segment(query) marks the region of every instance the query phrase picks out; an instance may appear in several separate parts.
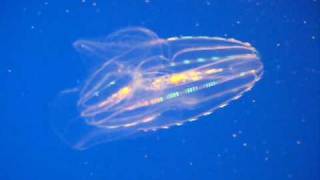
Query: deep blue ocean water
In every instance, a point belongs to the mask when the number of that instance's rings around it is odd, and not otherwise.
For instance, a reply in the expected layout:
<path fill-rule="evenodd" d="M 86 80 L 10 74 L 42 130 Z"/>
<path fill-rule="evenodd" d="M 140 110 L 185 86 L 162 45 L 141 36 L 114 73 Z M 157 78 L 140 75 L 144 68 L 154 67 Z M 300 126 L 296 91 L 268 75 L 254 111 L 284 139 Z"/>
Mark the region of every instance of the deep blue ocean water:
<path fill-rule="evenodd" d="M 273 0 L 145 0 L 112 0 L 28 1 L 15 1 L 1 0 L 0 5 L 0 32 L 1 42 L 0 79 L 2 86 L 0 93 L 1 120 L 0 133 L 0 180 L 18 180 L 95 179 L 99 180 L 128 179 L 151 180 L 170 179 L 193 180 L 197 179 L 256 180 L 281 180 L 285 179 L 312 180 L 320 180 L 319 130 L 320 102 L 320 0 L 279 1 Z M 94 59 L 85 59 L 73 48 L 72 43 L 79 38 L 103 37 L 112 32 L 129 26 L 141 26 L 154 30 L 161 37 L 168 37 L 186 35 L 196 36 L 200 35 L 230 37 L 249 42 L 259 51 L 264 67 L 264 75 L 251 91 L 230 105 L 196 122 L 180 127 L 154 133 L 139 137 L 99 145 L 85 151 L 77 151 L 64 144 L 51 129 L 52 105 L 60 91 L 70 87 L 78 78 L 87 76 L 90 69 L 94 67 Z"/>

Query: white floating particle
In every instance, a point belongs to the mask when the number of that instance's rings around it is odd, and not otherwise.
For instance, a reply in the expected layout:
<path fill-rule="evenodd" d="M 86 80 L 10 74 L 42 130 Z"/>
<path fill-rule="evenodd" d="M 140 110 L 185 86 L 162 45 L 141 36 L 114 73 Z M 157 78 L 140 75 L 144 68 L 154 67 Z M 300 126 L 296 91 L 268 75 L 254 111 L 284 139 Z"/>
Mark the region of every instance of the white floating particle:
<path fill-rule="evenodd" d="M 239 136 L 235 133 L 233 133 L 232 136 L 234 138 L 238 137 Z"/>

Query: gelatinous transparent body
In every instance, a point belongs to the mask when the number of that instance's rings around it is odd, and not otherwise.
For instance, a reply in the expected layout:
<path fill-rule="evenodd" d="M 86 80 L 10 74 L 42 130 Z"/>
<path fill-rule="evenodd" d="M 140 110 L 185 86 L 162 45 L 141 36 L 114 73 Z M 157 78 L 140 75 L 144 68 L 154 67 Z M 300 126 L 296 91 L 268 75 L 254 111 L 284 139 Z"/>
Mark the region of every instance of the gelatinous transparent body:
<path fill-rule="evenodd" d="M 85 81 L 82 86 L 71 91 L 61 93 L 57 107 L 57 117 L 54 123 L 55 129 L 63 139 L 77 149 L 85 149 L 95 144 L 125 137 L 134 134 L 167 129 L 173 126 L 180 126 L 187 122 L 196 121 L 202 116 L 208 115 L 218 109 L 226 106 L 231 101 L 239 98 L 245 92 L 250 90 L 261 77 L 263 70 L 263 66 L 255 49 L 250 44 L 233 39 L 228 39 L 217 37 L 200 36 L 196 37 L 188 36 L 163 39 L 158 37 L 154 32 L 144 28 L 128 28 L 110 34 L 107 38 L 98 40 L 79 40 L 74 43 L 75 49 L 103 60 L 101 64 Z"/>

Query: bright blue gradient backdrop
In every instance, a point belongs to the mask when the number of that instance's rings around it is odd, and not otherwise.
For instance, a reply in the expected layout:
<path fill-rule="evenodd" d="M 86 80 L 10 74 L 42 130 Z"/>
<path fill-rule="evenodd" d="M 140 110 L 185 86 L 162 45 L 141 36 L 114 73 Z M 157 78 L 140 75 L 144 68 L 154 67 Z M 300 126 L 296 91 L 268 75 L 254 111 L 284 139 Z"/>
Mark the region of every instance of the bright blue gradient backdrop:
<path fill-rule="evenodd" d="M 285 179 L 316 180 L 320 178 L 319 134 L 320 102 L 320 0 L 279 1 L 275 0 L 222 0 L 107 0 L 85 1 L 77 0 L 19 1 L 1 0 L 0 5 L 0 37 L 1 41 L 0 80 L 2 85 L 0 89 L 0 139 L 0 180 L 16 180 L 99 179 L 103 180 L 124 179 L 154 180 L 171 179 L 192 180 L 196 179 L 257 180 L 281 180 Z M 197 122 L 148 135 L 100 145 L 86 151 L 74 151 L 61 142 L 53 132 L 50 125 L 52 108 L 56 97 L 61 90 L 72 87 L 78 78 L 83 78 L 99 63 L 92 59 L 86 59 L 74 50 L 72 43 L 79 38 L 102 37 L 116 30 L 131 26 L 143 26 L 153 30 L 163 37 L 186 35 L 226 36 L 249 42 L 259 51 L 265 67 L 264 76 L 251 91 L 229 106 Z"/>

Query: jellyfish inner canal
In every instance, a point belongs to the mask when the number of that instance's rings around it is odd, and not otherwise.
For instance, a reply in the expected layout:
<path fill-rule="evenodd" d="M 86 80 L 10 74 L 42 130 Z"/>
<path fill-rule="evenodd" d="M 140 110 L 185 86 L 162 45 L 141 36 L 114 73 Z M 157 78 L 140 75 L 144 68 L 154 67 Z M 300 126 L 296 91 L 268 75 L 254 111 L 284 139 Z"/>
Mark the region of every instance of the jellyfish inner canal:
<path fill-rule="evenodd" d="M 194 61 L 186 60 L 181 63 L 171 63 L 169 66 L 173 67 L 178 66 L 189 65 L 193 63 L 201 63 L 195 68 L 185 68 L 186 70 L 174 73 L 169 73 L 165 75 L 153 77 L 144 76 L 144 71 L 133 71 L 132 82 L 123 86 L 117 91 L 108 97 L 103 99 L 93 106 L 89 106 L 82 116 L 91 120 L 88 124 L 105 128 L 114 129 L 134 126 L 141 130 L 149 130 L 149 127 L 143 127 L 143 123 L 148 123 L 156 119 L 161 114 L 158 114 L 160 107 L 163 111 L 180 106 L 188 110 L 188 106 L 192 107 L 196 104 L 233 92 L 239 94 L 236 98 L 240 97 L 242 93 L 252 87 L 253 83 L 259 79 L 254 67 L 246 69 L 234 67 L 248 64 L 257 59 L 255 54 L 247 54 L 237 56 L 227 57 L 218 60 L 216 56 L 209 59 L 213 62 L 206 62 L 208 59 L 200 58 Z M 251 79 L 244 83 L 239 83 L 240 85 L 233 88 L 228 91 L 216 93 L 215 96 L 208 94 L 202 93 L 205 97 L 197 97 L 188 96 L 224 83 L 249 76 Z M 164 126 L 155 125 L 154 127 L 166 128 L 172 125 L 163 123 Z M 185 120 L 173 121 L 175 125 L 180 125 Z M 235 59 L 240 62 L 235 63 Z M 189 121 L 195 118 L 191 117 Z"/>

